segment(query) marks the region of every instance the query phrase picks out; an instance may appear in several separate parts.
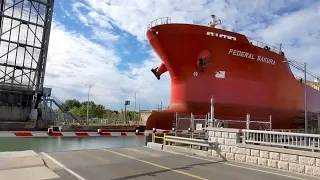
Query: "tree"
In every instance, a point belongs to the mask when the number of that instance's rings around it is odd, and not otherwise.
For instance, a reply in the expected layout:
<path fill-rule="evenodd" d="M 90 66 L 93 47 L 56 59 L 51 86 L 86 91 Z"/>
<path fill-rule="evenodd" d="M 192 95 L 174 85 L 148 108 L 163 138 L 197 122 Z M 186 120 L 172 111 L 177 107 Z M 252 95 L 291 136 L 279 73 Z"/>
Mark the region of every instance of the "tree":
<path fill-rule="evenodd" d="M 93 101 L 89 101 L 89 118 L 97 118 L 102 119 L 102 118 L 106 119 L 110 122 L 121 121 L 119 122 L 124 121 L 124 111 L 115 111 L 108 109 L 106 109 L 103 105 L 99 104 L 95 104 Z M 88 102 L 86 101 L 80 102 L 75 99 L 71 99 L 73 100 L 66 100 L 63 104 L 62 106 L 73 113 L 75 115 L 84 119 L 86 119 L 87 115 L 87 106 Z M 126 120 L 129 121 L 135 121 L 139 120 L 137 112 L 130 111 L 126 111 Z"/>
<path fill-rule="evenodd" d="M 103 118 L 104 115 L 106 111 L 104 107 L 105 106 L 103 106 L 99 104 L 100 105 L 98 105 L 93 108 L 92 107 L 92 112 L 91 112 L 93 116 L 99 118 Z"/>
<path fill-rule="evenodd" d="M 71 110 L 73 107 L 78 107 L 78 109 L 81 105 L 81 104 L 78 100 L 74 99 L 70 100 L 66 100 L 62 105 L 62 108 L 67 111 Z"/>

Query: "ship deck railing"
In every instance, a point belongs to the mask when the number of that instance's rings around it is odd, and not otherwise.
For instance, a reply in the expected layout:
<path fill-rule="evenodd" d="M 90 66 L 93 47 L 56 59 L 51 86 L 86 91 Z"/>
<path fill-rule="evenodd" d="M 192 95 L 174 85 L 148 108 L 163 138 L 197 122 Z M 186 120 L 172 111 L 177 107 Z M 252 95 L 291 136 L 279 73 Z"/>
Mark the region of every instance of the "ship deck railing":
<path fill-rule="evenodd" d="M 163 18 L 159 18 L 152 21 L 151 22 L 148 26 L 148 28 L 147 26 L 148 30 L 152 28 L 153 27 L 160 25 L 166 24 L 170 24 L 171 22 L 171 18 L 169 17 L 161 17 Z"/>
<path fill-rule="evenodd" d="M 311 87 L 316 90 L 320 91 L 320 83 L 318 82 L 307 81 L 309 80 L 306 81 L 307 86 Z M 300 82 L 302 83 L 306 82 L 305 81 L 303 78 L 296 75 L 294 75 L 295 79 Z M 317 79 L 319 79 L 318 77 Z"/>
<path fill-rule="evenodd" d="M 296 149 L 316 151 L 320 151 L 320 135 L 318 134 L 295 133 L 291 132 L 283 132 L 269 131 L 251 130 L 243 129 L 242 132 L 243 132 L 242 137 L 242 143 L 247 144 L 258 144 L 264 146 L 270 146 L 286 148 Z"/>
<path fill-rule="evenodd" d="M 269 50 L 278 54 L 281 54 L 282 52 L 280 49 L 280 48 L 275 47 L 260 41 L 250 38 L 248 38 L 249 42 L 253 45 L 258 47 L 266 49 L 266 48 L 270 48 L 267 50 Z"/>

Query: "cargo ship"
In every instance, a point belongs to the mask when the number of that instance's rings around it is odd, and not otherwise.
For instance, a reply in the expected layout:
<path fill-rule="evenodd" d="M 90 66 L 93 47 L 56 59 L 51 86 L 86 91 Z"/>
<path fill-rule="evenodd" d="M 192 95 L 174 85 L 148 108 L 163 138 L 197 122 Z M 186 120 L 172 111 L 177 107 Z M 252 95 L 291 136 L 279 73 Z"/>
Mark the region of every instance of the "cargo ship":
<path fill-rule="evenodd" d="M 289 62 L 281 47 L 276 48 L 261 42 L 251 40 L 244 35 L 217 27 L 222 23 L 212 14 L 212 21 L 207 25 L 172 23 L 170 18 L 160 18 L 149 24 L 147 32 L 147 39 L 152 48 L 162 61 L 159 66 L 151 70 L 159 81 L 164 73 L 168 72 L 171 80 L 171 90 L 170 105 L 168 109 L 159 111 L 154 111 L 147 120 L 146 129 L 172 129 L 175 113 L 203 115 L 210 113 L 210 100 L 213 95 L 215 101 L 214 108 L 214 118 L 232 120 L 245 120 L 246 114 L 250 114 L 252 120 L 267 120 L 272 115 L 272 129 L 288 129 L 304 127 L 304 107 L 305 103 L 304 92 L 304 80 L 296 78 L 291 70 Z M 307 85 L 306 89 L 307 95 L 307 110 L 309 119 L 317 115 L 320 109 L 320 95 L 319 86 L 314 87 Z"/>

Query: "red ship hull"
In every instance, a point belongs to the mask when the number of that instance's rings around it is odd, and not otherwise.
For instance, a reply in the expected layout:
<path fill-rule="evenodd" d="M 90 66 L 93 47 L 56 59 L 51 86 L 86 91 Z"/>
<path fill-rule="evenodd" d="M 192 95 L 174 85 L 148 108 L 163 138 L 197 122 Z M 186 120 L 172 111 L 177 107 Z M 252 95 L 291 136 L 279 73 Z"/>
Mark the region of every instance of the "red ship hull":
<path fill-rule="evenodd" d="M 161 59 L 163 64 L 154 73 L 159 77 L 168 70 L 171 80 L 171 93 L 170 106 L 168 110 L 156 111 L 148 118 L 146 129 L 156 128 L 165 129 L 171 129 L 173 124 L 175 113 L 191 113 L 199 115 L 204 115 L 210 113 L 210 100 L 213 95 L 215 102 L 214 106 L 215 110 L 213 118 L 222 119 L 244 120 L 248 112 L 251 116 L 252 120 L 268 120 L 270 115 L 272 115 L 272 129 L 285 128 L 297 128 L 296 119 L 304 119 L 304 83 L 297 80 L 292 73 L 288 63 L 284 62 L 286 60 L 284 54 L 272 52 L 273 51 L 252 45 L 244 35 L 239 34 L 219 29 L 196 25 L 180 24 L 166 24 L 153 27 L 147 32 L 147 37 L 151 46 Z M 319 91 L 307 85 L 307 108 L 310 115 L 313 115 L 320 110 L 320 91 Z"/>

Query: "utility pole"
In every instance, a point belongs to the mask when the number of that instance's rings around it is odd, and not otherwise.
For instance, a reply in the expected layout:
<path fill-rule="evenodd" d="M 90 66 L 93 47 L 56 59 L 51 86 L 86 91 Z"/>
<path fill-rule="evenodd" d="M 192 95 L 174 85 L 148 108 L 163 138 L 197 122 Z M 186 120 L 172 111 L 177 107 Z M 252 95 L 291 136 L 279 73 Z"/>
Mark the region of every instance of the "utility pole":
<path fill-rule="evenodd" d="M 91 85 L 87 85 L 88 87 L 88 94 L 87 107 L 87 123 L 89 123 L 89 100 L 90 92 L 90 88 L 93 86 Z"/>
<path fill-rule="evenodd" d="M 138 120 L 139 122 L 141 118 L 140 111 L 140 102 L 139 104 L 139 111 L 138 118 L 139 116 Z M 320 116 L 319 115 L 319 117 L 320 117 Z"/>
<path fill-rule="evenodd" d="M 137 100 L 136 96 L 137 98 L 137 93 L 140 89 L 140 88 L 136 90 L 135 93 L 135 101 L 134 110 L 136 113 L 136 98 Z"/>
<path fill-rule="evenodd" d="M 306 90 L 307 86 L 307 73 L 306 66 L 306 62 L 304 62 L 304 81 L 305 79 L 304 86 L 304 102 L 305 108 L 304 106 L 305 110 L 305 133 L 308 133 L 308 127 L 307 112 L 307 88 Z"/>
<path fill-rule="evenodd" d="M 135 101 L 134 108 L 134 112 L 136 112 L 136 97 L 137 91 L 135 91 Z"/>

